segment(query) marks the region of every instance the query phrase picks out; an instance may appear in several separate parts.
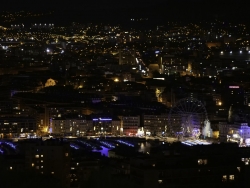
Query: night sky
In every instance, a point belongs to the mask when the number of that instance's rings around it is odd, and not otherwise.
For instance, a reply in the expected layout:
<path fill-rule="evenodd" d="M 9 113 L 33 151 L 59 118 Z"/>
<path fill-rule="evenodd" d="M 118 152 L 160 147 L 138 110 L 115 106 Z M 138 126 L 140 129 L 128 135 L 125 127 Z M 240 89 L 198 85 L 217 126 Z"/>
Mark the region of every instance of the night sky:
<path fill-rule="evenodd" d="M 229 9 L 236 8 L 237 11 L 245 8 L 247 4 L 247 0 L 187 0 L 123 0 L 125 1 L 119 0 L 35 0 L 37 1 L 31 0 L 5 0 L 0 2 L 2 3 L 0 10 L 21 9 L 37 10 L 42 9 L 72 9 L 85 10 L 95 8 L 99 9 L 102 8 L 125 8 L 130 7 L 128 8 L 134 7 L 143 8 L 149 6 L 155 6 L 159 5 L 164 6 L 172 6 L 173 8 L 184 7 L 188 5 L 188 7 L 193 7 L 197 9 L 205 9 L 209 8 L 216 9 Z M 194 10 L 189 10 L 192 11 Z"/>
<path fill-rule="evenodd" d="M 65 20 L 74 20 L 79 19 L 79 21 L 84 20 L 110 20 L 112 19 L 118 22 L 123 19 L 126 20 L 131 17 L 149 17 L 155 22 L 170 19 L 181 20 L 186 19 L 190 21 L 208 19 L 213 18 L 218 16 L 224 19 L 232 20 L 238 22 L 246 22 L 250 21 L 250 17 L 248 15 L 248 8 L 246 0 L 123 0 L 82 0 L 5 0 L 0 8 L 1 11 L 17 11 L 21 10 L 38 11 L 43 11 L 50 10 L 57 11 L 57 19 L 62 21 Z"/>

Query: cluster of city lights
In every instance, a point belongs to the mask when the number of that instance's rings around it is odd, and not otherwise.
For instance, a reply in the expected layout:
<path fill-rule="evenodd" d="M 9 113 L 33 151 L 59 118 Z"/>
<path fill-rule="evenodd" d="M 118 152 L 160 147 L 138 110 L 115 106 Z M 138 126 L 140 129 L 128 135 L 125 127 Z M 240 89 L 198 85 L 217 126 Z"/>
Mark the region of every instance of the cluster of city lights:
<path fill-rule="evenodd" d="M 118 142 L 125 145 L 132 147 L 134 147 L 134 145 L 124 141 L 120 140 L 115 140 Z"/>
<path fill-rule="evenodd" d="M 238 52 L 241 54 L 244 52 L 241 50 Z M 222 54 L 224 54 L 224 51 L 219 52 Z M 234 53 L 232 52 L 234 51 L 230 51 L 230 54 Z M 250 51 L 247 52 L 250 53 Z"/>
<path fill-rule="evenodd" d="M 104 141 L 100 141 L 100 143 L 109 148 L 115 148 L 115 146 L 109 143 Z"/>

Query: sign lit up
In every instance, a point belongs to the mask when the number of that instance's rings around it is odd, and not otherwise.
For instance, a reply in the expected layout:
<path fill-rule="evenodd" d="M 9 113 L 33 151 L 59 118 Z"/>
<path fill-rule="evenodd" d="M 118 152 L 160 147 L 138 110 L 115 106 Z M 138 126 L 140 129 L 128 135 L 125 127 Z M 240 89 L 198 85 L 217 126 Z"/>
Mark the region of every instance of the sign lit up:
<path fill-rule="evenodd" d="M 97 118 L 99 119 L 95 118 L 94 117 L 93 121 L 112 121 L 112 119 L 108 118 Z"/>
<path fill-rule="evenodd" d="M 239 86 L 229 86 L 230 89 L 236 89 L 237 88 L 238 90 Z"/>

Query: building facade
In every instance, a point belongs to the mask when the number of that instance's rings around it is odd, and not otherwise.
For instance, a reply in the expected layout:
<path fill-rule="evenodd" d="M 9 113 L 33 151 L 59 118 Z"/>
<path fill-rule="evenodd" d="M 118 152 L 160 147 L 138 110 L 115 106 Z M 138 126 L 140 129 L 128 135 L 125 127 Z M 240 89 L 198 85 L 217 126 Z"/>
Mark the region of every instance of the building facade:
<path fill-rule="evenodd" d="M 123 134 L 129 136 L 131 136 L 136 135 L 140 126 L 140 117 L 139 115 L 137 116 L 124 116 L 122 117 L 123 125 Z"/>
<path fill-rule="evenodd" d="M 8 137 L 6 138 L 19 137 L 27 137 L 36 135 L 37 127 L 35 118 L 25 117 L 2 117 L 4 118 L 0 118 L 0 137 L 3 138 Z"/>

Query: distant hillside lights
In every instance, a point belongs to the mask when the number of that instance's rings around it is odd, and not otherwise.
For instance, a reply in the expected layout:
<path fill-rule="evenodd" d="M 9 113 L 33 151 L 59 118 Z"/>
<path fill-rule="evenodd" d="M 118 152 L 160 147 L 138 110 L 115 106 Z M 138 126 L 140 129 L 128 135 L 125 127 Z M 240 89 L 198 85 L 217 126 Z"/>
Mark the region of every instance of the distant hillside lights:
<path fill-rule="evenodd" d="M 50 78 L 50 80 L 49 78 L 45 84 L 45 87 L 55 86 L 57 81 L 54 80 Z"/>

